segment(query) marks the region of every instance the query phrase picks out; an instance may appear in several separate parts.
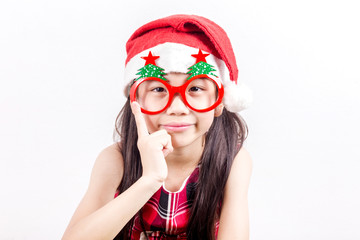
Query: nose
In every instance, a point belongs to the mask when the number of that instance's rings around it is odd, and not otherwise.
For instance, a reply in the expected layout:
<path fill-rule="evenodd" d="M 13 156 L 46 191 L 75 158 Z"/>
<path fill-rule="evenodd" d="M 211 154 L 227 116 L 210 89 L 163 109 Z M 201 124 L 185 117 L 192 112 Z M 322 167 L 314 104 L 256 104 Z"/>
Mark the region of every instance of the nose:
<path fill-rule="evenodd" d="M 170 115 L 178 115 L 189 114 L 190 110 L 189 109 L 184 102 L 180 94 L 178 93 L 176 93 L 173 97 L 172 101 L 170 105 L 166 110 L 166 113 Z"/>

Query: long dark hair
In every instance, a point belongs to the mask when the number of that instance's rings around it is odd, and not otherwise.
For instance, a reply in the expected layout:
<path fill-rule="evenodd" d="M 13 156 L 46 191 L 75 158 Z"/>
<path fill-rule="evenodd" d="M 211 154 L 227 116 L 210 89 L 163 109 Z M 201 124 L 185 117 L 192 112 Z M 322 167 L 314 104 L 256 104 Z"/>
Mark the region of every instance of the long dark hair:
<path fill-rule="evenodd" d="M 219 207 L 224 195 L 224 190 L 230 171 L 234 157 L 241 147 L 248 134 L 248 128 L 246 123 L 240 115 L 227 111 L 225 107 L 221 116 L 215 117 L 213 122 L 206 135 L 204 149 L 200 161 L 200 168 L 198 181 L 195 187 L 195 194 L 193 198 L 187 230 L 187 238 L 194 240 L 198 239 L 215 240 L 215 224 L 219 217 Z M 118 187 L 118 191 L 122 193 L 141 177 L 142 169 L 140 154 L 137 147 L 137 130 L 135 120 L 130 107 L 130 101 L 129 98 L 116 118 L 113 138 L 120 137 L 119 146 L 121 152 L 124 160 L 124 174 L 121 182 Z M 129 233 L 134 222 L 135 215 L 119 233 L 115 239 L 129 239 Z M 140 219 L 142 220 L 141 211 L 138 212 Z"/>

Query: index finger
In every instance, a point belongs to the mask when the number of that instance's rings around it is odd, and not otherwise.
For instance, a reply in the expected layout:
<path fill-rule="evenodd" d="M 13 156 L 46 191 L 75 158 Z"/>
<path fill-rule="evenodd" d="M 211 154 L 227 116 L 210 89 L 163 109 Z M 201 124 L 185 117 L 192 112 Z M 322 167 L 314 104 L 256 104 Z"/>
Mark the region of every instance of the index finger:
<path fill-rule="evenodd" d="M 134 115 L 136 123 L 138 135 L 138 137 L 143 136 L 149 135 L 149 134 L 143 114 L 141 111 L 140 105 L 136 102 L 135 101 L 131 103 L 131 106 L 132 112 Z"/>

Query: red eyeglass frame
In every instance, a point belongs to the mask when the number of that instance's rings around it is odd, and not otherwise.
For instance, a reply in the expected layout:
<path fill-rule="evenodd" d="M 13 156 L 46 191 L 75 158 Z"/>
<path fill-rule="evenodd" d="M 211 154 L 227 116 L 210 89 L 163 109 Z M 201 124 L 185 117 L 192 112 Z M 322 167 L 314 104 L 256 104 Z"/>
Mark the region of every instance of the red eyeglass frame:
<path fill-rule="evenodd" d="M 218 106 L 222 101 L 224 94 L 224 88 L 221 82 L 212 78 L 205 74 L 201 74 L 203 75 L 198 75 L 186 81 L 183 85 L 179 86 L 173 86 L 171 85 L 167 82 L 159 78 L 153 77 L 149 77 L 143 78 L 134 82 L 130 89 L 130 98 L 131 102 L 137 101 L 136 100 L 136 92 L 138 87 L 142 82 L 150 80 L 154 80 L 159 81 L 166 86 L 166 87 L 169 91 L 169 98 L 168 102 L 164 108 L 158 111 L 152 112 L 154 111 L 148 111 L 142 108 L 140 109 L 143 113 L 152 115 L 157 114 L 162 112 L 171 105 L 172 100 L 175 93 L 180 93 L 181 96 L 183 101 L 187 107 L 188 107 L 192 110 L 199 112 L 206 112 L 212 110 Z M 187 87 L 190 83 L 196 79 L 200 79 L 198 78 L 205 78 L 210 79 L 216 83 L 218 90 L 218 98 L 216 102 L 211 106 L 208 108 L 199 110 L 192 107 L 187 101 L 185 96 L 185 92 Z"/>

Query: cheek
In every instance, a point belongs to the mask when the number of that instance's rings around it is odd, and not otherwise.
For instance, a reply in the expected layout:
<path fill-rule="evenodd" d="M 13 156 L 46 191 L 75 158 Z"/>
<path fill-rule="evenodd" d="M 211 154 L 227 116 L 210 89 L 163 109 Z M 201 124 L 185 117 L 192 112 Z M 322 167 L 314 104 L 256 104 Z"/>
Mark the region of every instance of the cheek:
<path fill-rule="evenodd" d="M 214 120 L 214 112 L 212 111 L 210 112 L 209 112 L 199 118 L 199 119 L 201 123 L 200 126 L 201 124 L 201 129 L 207 131 L 211 126 Z"/>
<path fill-rule="evenodd" d="M 147 127 L 148 131 L 150 134 L 158 130 L 158 117 L 155 115 L 151 115 L 143 114 Z"/>

